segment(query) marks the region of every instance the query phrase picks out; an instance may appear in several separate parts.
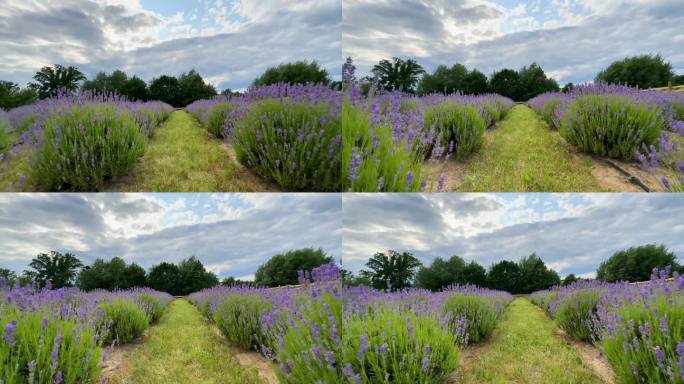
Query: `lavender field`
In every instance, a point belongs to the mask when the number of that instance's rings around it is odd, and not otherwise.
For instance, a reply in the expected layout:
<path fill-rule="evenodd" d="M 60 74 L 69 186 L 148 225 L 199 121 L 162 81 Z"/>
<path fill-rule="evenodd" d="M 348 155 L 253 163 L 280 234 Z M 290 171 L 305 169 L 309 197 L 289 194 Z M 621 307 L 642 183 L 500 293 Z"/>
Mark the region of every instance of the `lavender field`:
<path fill-rule="evenodd" d="M 0 294 L 0 317 L 3 328 L 3 339 L 0 345 L 0 375 L 5 383 L 98 383 L 106 357 L 106 350 L 108 346 L 128 343 L 141 335 L 146 328 L 157 321 L 173 297 L 167 294 L 147 289 L 136 289 L 112 292 L 99 290 L 87 292 L 74 288 L 65 288 L 52 290 L 49 286 L 42 289 L 30 287 L 8 286 L 3 279 Z"/>
<path fill-rule="evenodd" d="M 340 157 L 341 145 L 340 124 L 341 93 L 327 86 L 275 84 L 270 86 L 253 87 L 241 96 L 218 96 L 213 99 L 194 102 L 186 108 L 194 119 L 162 102 L 133 102 L 117 95 L 87 92 L 64 94 L 0 113 L 0 186 L 9 191 L 98 191 L 114 189 L 119 191 L 246 190 L 340 191 Z M 249 171 L 239 173 L 239 163 Z"/>
<path fill-rule="evenodd" d="M 640 91 L 635 88 L 609 85 L 600 82 L 577 86 L 567 93 L 545 93 L 517 106 L 508 98 L 494 94 L 475 95 L 449 94 L 433 94 L 418 96 L 397 91 L 383 91 L 376 80 L 357 80 L 353 62 L 349 58 L 342 69 L 345 98 L 343 110 L 343 191 L 401 192 L 406 191 L 595 191 L 640 191 L 647 190 L 680 191 L 684 157 L 682 133 L 684 104 L 682 93 L 663 91 Z"/>
<path fill-rule="evenodd" d="M 616 383 L 684 383 L 684 278 L 676 272 L 671 275 L 669 267 L 662 270 L 654 269 L 651 281 L 641 284 L 630 284 L 625 282 L 609 283 L 594 281 L 579 282 L 563 287 L 557 287 L 531 294 L 531 300 L 546 311 L 565 332 L 575 339 L 595 344 L 607 359 L 615 373 Z"/>

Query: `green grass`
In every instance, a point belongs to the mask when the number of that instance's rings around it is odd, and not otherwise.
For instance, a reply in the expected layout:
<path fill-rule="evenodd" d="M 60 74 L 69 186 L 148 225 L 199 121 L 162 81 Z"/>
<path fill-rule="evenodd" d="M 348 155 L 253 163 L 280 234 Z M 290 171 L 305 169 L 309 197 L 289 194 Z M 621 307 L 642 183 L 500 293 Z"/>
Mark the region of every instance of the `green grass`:
<path fill-rule="evenodd" d="M 560 336 L 554 322 L 545 315 L 542 310 L 535 306 L 527 299 L 518 297 L 511 302 L 503 318 L 486 344 L 476 348 L 476 356 L 471 360 L 464 362 L 461 368 L 462 383 L 556 383 L 560 384 L 581 383 L 602 383 L 601 379 L 589 368 L 583 365 L 580 354 Z"/>
<path fill-rule="evenodd" d="M 124 352 L 122 365 L 109 380 L 109 384 L 138 383 L 177 383 L 181 384 L 200 383 L 237 383 L 242 384 L 259 383 L 256 369 L 243 367 L 232 358 L 228 343 L 224 340 L 189 302 L 183 299 L 177 299 L 171 303 L 157 325 L 151 327 L 145 340 Z"/>
<path fill-rule="evenodd" d="M 130 175 L 115 183 L 105 189 L 115 191 L 179 192 L 246 191 L 261 191 L 274 188 L 235 164 L 222 140 L 213 137 L 196 122 L 187 112 L 178 110 L 172 113 L 168 121 L 154 131 L 146 152 Z"/>
<path fill-rule="evenodd" d="M 590 157 L 571 154 L 568 149 L 568 145 L 558 133 L 549 129 L 529 106 L 519 105 L 514 107 L 507 117 L 500 123 L 486 137 L 484 146 L 471 158 L 465 162 L 466 174 L 463 184 L 459 187 L 459 191 L 466 191 L 557 192 L 569 191 L 576 192 L 592 191 L 597 192 L 606 190 L 592 174 L 593 161 Z"/>

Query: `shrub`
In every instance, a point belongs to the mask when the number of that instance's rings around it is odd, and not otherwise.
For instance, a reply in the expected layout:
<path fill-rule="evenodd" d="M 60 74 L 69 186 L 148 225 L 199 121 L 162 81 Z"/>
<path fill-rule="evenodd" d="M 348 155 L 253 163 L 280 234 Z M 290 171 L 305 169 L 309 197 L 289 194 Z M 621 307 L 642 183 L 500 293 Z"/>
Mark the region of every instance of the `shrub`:
<path fill-rule="evenodd" d="M 592 342 L 597 340 L 599 336 L 596 325 L 596 318 L 597 306 L 600 302 L 600 295 L 598 291 L 589 289 L 575 291 L 574 292 L 562 298 L 555 309 L 555 318 L 560 327 L 566 331 L 571 336 L 576 339 L 584 341 Z"/>
<path fill-rule="evenodd" d="M 497 313 L 494 308 L 489 298 L 470 294 L 456 294 L 447 298 L 444 303 L 444 309 L 449 315 L 449 325 L 452 331 L 457 335 L 462 335 L 462 343 L 467 344 L 471 342 L 476 343 L 490 335 L 496 326 L 498 319 Z"/>
<path fill-rule="evenodd" d="M 254 168 L 256 172 L 286 188 L 299 190 L 306 189 L 322 191 L 338 191 L 340 187 L 340 138 L 341 119 L 326 102 L 314 103 L 289 100 L 266 99 L 252 104 L 242 119 L 235 124 L 230 139 L 238 160 Z"/>
<path fill-rule="evenodd" d="M 211 106 L 208 110 L 206 120 L 203 124 L 205 129 L 215 136 L 219 138 L 223 138 L 225 134 L 224 131 L 224 124 L 230 113 L 232 109 L 232 104 L 225 102 L 218 102 Z"/>
<path fill-rule="evenodd" d="M 160 318 L 164 311 L 166 307 L 167 303 L 164 303 L 159 300 L 158 296 L 148 293 L 141 293 L 137 298 L 137 303 L 140 308 L 146 314 L 149 323 L 155 322 Z"/>
<path fill-rule="evenodd" d="M 645 145 L 649 146 L 655 143 L 659 137 L 662 129 L 666 128 L 667 124 L 659 107 L 640 101 L 636 101 L 627 96 L 613 95 L 582 95 L 570 103 L 567 110 L 563 116 L 560 134 L 569 142 L 587 152 L 627 160 L 635 158 L 638 149 Z"/>
<path fill-rule="evenodd" d="M 415 192 L 421 190 L 421 170 L 423 154 L 412 149 L 410 144 L 404 138 L 399 144 L 395 144 L 391 127 L 381 123 L 372 127 L 370 119 L 361 110 L 358 106 L 354 106 L 347 100 L 342 109 L 343 121 L 342 176 L 344 191 L 367 192 Z"/>
<path fill-rule="evenodd" d="M 417 383 L 444 383 L 457 366 L 459 351 L 456 345 L 456 336 L 444 327 L 435 317 L 427 315 L 417 315 L 412 312 L 380 307 L 366 313 L 352 316 L 345 320 L 346 361 L 351 361 L 345 372 L 350 380 L 359 375 L 357 382 L 370 383 L 396 383 L 400 384 Z"/>
<path fill-rule="evenodd" d="M 437 144 L 449 149 L 457 159 L 462 159 L 466 157 L 479 149 L 484 140 L 484 135 L 487 125 L 485 120 L 474 106 L 455 103 L 447 102 L 428 109 L 425 113 L 425 127 L 430 128 L 434 127 L 441 138 L 441 142 Z"/>
<path fill-rule="evenodd" d="M 619 317 L 607 331 L 603 338 L 602 351 L 613 368 L 618 382 L 623 383 L 684 383 L 684 307 L 684 297 L 680 295 L 673 302 L 660 293 L 656 293 L 655 298 L 651 300 L 649 308 L 642 302 L 628 303 L 620 307 L 618 311 Z"/>
<path fill-rule="evenodd" d="M 0 161 L 3 157 L 3 153 L 9 148 L 10 142 L 10 134 L 11 128 L 9 122 L 6 118 L 3 111 L 0 108 Z"/>
<path fill-rule="evenodd" d="M 287 329 L 280 340 L 273 346 L 280 365 L 279 376 L 281 382 L 294 384 L 303 383 L 340 383 L 345 382 L 344 368 L 346 364 L 341 346 L 344 336 L 342 315 L 343 311 L 342 300 L 330 292 L 326 292 L 317 297 L 303 298 L 304 302 L 299 310 L 301 315 L 291 316 Z"/>
<path fill-rule="evenodd" d="M 14 308 L 3 307 L 0 313 L 0 324 L 3 328 L 4 336 L 0 341 L 0 376 L 5 384 L 46 383 L 99 383 L 101 357 L 102 353 L 92 328 L 79 325 L 75 320 L 64 320 L 53 317 L 52 312 L 21 312 Z"/>
<path fill-rule="evenodd" d="M 231 293 L 220 301 L 213 313 L 213 320 L 221 331 L 229 341 L 243 348 L 259 350 L 262 345 L 269 345 L 268 338 L 262 325 L 261 321 L 262 311 L 271 309 L 271 305 L 268 301 L 257 294 L 241 294 Z"/>
<path fill-rule="evenodd" d="M 148 317 L 142 309 L 132 299 L 115 299 L 101 304 L 101 308 L 104 314 L 103 321 L 108 330 L 103 339 L 105 343 L 113 342 L 120 344 L 128 342 L 140 336 L 150 323 Z"/>
<path fill-rule="evenodd" d="M 109 104 L 101 103 L 67 107 L 44 121 L 44 139 L 37 151 L 33 163 L 33 170 L 38 181 L 47 187 L 58 190 L 68 188 L 77 190 L 90 189 L 97 189 L 104 181 L 115 178 L 129 171 L 138 157 L 142 156 L 147 141 L 131 113 L 125 110 Z"/>

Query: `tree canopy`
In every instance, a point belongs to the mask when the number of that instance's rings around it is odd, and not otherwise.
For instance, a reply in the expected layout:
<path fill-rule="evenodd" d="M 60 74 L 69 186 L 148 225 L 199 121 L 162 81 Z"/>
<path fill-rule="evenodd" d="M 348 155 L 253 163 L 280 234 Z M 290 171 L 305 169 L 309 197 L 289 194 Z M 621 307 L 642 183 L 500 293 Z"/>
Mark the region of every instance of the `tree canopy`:
<path fill-rule="evenodd" d="M 145 101 L 149 99 L 147 85 L 144 80 L 136 76 L 130 77 L 123 71 L 116 70 L 110 74 L 103 72 L 98 73 L 94 79 L 85 81 L 82 86 L 82 89 L 96 91 L 99 93 L 115 93 L 124 96 L 130 100 L 138 100 Z"/>
<path fill-rule="evenodd" d="M 409 287 L 413 282 L 417 270 L 421 265 L 420 261 L 409 252 L 404 252 L 400 253 L 389 249 L 387 252 L 380 252 L 375 254 L 366 264 L 368 270 L 363 273 L 370 278 L 371 286 L 377 289 L 385 289 L 394 291 Z"/>
<path fill-rule="evenodd" d="M 73 286 L 79 268 L 83 266 L 82 262 L 73 254 L 69 253 L 62 253 L 55 251 L 51 251 L 48 253 L 40 253 L 30 262 L 29 266 L 35 273 L 33 276 L 35 283 L 41 288 L 46 286 L 49 281 L 53 288 L 60 288 Z"/>
<path fill-rule="evenodd" d="M 602 262 L 597 269 L 597 279 L 610 282 L 615 281 L 627 281 L 632 282 L 645 281 L 649 280 L 652 271 L 655 267 L 661 269 L 668 265 L 672 266 L 676 271 L 682 268 L 679 264 L 676 255 L 663 245 L 651 244 L 645 245 L 637 246 L 616 252 L 607 260 Z"/>
<path fill-rule="evenodd" d="M 328 256 L 321 248 L 316 249 L 311 247 L 294 250 L 291 250 L 285 253 L 279 254 L 272 257 L 258 268 L 255 274 L 255 283 L 259 285 L 272 287 L 298 284 L 298 270 L 304 270 L 309 271 L 315 268 L 333 261 L 332 257 Z"/>
<path fill-rule="evenodd" d="M 639 56 L 627 57 L 623 60 L 615 61 L 596 75 L 596 80 L 614 84 L 625 84 L 632 87 L 639 87 L 642 89 L 667 86 L 668 81 L 673 81 L 675 76 L 671 64 L 663 59 L 659 54 L 655 55 L 648 54 Z"/>
<path fill-rule="evenodd" d="M 373 72 L 378 74 L 379 78 L 379 82 L 383 89 L 390 91 L 398 90 L 409 93 L 413 93 L 421 75 L 425 72 L 422 66 L 412 59 L 405 60 L 400 58 L 395 57 L 390 60 L 384 59 L 373 67 Z"/>
<path fill-rule="evenodd" d="M 9 110 L 24 105 L 34 103 L 38 98 L 38 94 L 34 88 L 30 88 L 21 89 L 18 84 L 12 82 L 0 80 L 0 108 L 2 109 Z"/>
<path fill-rule="evenodd" d="M 294 62 L 281 64 L 277 66 L 268 68 L 264 73 L 253 81 L 253 86 L 261 86 L 279 83 L 298 84 L 305 84 L 310 83 L 328 85 L 331 81 L 326 70 L 315 61 L 310 62 L 306 61 L 298 61 Z"/>
<path fill-rule="evenodd" d="M 42 68 L 34 76 L 35 83 L 28 84 L 37 91 L 39 97 L 42 99 L 56 96 L 61 91 L 72 93 L 76 91 L 79 87 L 80 83 L 86 79 L 85 75 L 74 66 L 65 67 L 56 63 L 53 67 L 47 66 Z"/>
<path fill-rule="evenodd" d="M 443 65 L 438 66 L 436 70 L 431 74 L 426 74 L 421 78 L 418 89 L 418 93 L 423 95 L 433 93 L 444 93 L 449 94 L 459 92 L 466 94 L 485 94 L 488 90 L 487 77 L 481 72 L 476 69 L 468 71 L 466 67 L 460 64 L 455 64 L 450 67 Z"/>
<path fill-rule="evenodd" d="M 128 264 L 120 257 L 115 257 L 108 261 L 101 259 L 95 260 L 91 266 L 84 267 L 79 274 L 77 281 L 79 288 L 88 291 L 95 289 L 104 289 L 108 290 L 121 289 L 126 289 L 134 287 L 144 287 L 147 283 L 147 278 L 145 270 L 140 266 L 134 263 Z"/>

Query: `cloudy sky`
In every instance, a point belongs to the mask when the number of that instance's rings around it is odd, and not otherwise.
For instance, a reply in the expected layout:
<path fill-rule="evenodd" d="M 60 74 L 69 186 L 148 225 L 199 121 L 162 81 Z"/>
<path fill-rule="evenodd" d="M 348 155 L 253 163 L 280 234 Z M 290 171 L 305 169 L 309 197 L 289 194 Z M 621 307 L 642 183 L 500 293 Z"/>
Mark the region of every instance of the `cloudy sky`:
<path fill-rule="evenodd" d="M 341 0 L 98 0 L 2 0 L 0 8 L 0 79 L 12 81 L 25 85 L 41 66 L 54 64 L 77 65 L 89 78 L 101 70 L 109 72 L 118 68 L 147 80 L 162 74 L 176 75 L 194 68 L 220 89 L 228 87 L 235 89 L 243 88 L 270 66 L 297 60 L 316 60 L 325 67 L 332 76 L 338 78 L 341 66 Z"/>
<path fill-rule="evenodd" d="M 684 261 L 684 194 L 478 194 L 344 194 L 343 245 L 342 257 L 344 268 L 357 272 L 374 253 L 389 249 L 413 252 L 423 263 L 428 264 L 436 257 L 447 258 L 455 254 L 486 266 L 504 259 L 516 261 L 534 252 L 562 276 L 572 273 L 585 277 L 593 277 L 600 262 L 618 251 L 632 246 L 655 242 L 664 244 Z"/>
<path fill-rule="evenodd" d="M 321 247 L 338 261 L 341 254 L 341 200 L 338 194 L 188 194 L 176 193 L 172 194 L 0 194 L 0 267 L 21 272 L 36 254 L 53 250 L 74 253 L 87 264 L 98 258 L 122 257 L 129 262 L 135 262 L 146 268 L 164 261 L 173 262 L 195 255 L 210 269 L 222 277 L 232 276 L 251 279 L 258 266 L 275 254 L 302 247 Z"/>
<path fill-rule="evenodd" d="M 679 73 L 684 73 L 684 7 L 681 0 L 407 0 L 344 0 L 343 5 L 343 54 L 354 57 L 359 71 L 364 75 L 381 59 L 393 57 L 414 58 L 428 70 L 433 70 L 439 64 L 463 63 L 470 69 L 475 67 L 489 75 L 494 71 L 505 67 L 518 68 L 536 62 L 562 84 L 568 82 L 578 83 L 592 80 L 597 72 L 614 61 L 629 56 L 652 53 L 661 53 Z"/>

